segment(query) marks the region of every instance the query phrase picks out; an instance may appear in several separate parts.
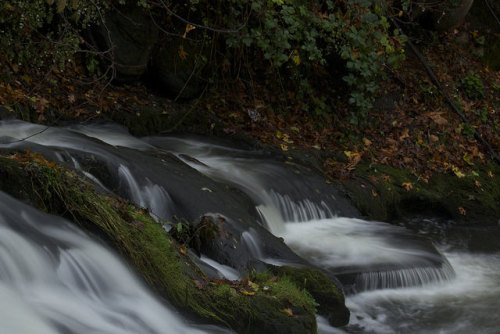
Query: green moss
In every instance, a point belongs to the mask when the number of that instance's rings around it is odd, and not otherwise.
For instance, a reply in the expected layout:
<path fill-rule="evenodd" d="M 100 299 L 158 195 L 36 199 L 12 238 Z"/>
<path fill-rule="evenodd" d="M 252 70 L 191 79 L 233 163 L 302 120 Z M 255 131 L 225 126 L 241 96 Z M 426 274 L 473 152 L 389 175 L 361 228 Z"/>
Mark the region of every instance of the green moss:
<path fill-rule="evenodd" d="M 147 213 L 122 199 L 103 195 L 98 193 L 75 173 L 55 166 L 38 155 L 29 153 L 24 157 L 13 159 L 0 158 L 0 188 L 19 198 L 27 200 L 44 211 L 71 219 L 82 227 L 101 236 L 114 246 L 137 270 L 151 287 L 179 308 L 197 315 L 209 321 L 223 324 L 240 333 L 253 333 L 257 332 L 270 333 L 316 333 L 314 301 L 305 291 L 299 289 L 288 280 L 282 279 L 272 284 L 273 288 L 268 291 L 260 289 L 248 295 L 223 282 L 215 283 L 208 281 L 201 270 L 186 253 L 164 230 L 161 225 L 151 218 Z M 293 306 L 294 317 L 281 311 Z"/>
<path fill-rule="evenodd" d="M 384 165 L 362 165 L 357 168 L 355 178 L 345 183 L 349 195 L 362 214 L 371 219 L 388 221 L 403 216 L 418 214 L 436 215 L 462 222 L 489 225 L 496 225 L 500 216 L 500 167 L 492 163 L 485 165 L 478 164 L 471 167 L 471 172 L 463 177 L 459 177 L 451 171 L 447 174 L 441 173 L 435 173 L 427 182 L 415 175 L 409 170 L 403 170 Z M 408 184 L 408 190 L 404 185 Z"/>
<path fill-rule="evenodd" d="M 276 266 L 269 266 L 271 272 L 281 277 L 281 279 L 289 280 L 291 284 L 296 285 L 306 291 L 316 300 L 318 313 L 326 317 L 332 326 L 342 326 L 348 324 L 350 314 L 345 305 L 345 300 L 343 294 L 331 280 L 321 271 L 317 269 L 307 268 L 298 268 L 286 266 L 274 267 Z"/>

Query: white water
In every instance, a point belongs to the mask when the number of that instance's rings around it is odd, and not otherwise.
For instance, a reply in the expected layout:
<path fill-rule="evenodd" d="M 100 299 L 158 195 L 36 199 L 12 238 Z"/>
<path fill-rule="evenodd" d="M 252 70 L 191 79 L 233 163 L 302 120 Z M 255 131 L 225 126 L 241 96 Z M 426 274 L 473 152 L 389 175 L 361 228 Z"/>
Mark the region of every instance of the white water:
<path fill-rule="evenodd" d="M 352 312 L 350 328 L 360 327 L 362 333 L 385 333 L 389 334 L 404 333 L 427 334 L 431 333 L 456 334 L 500 334 L 500 324 L 498 317 L 500 306 L 500 254 L 472 254 L 455 252 L 445 254 L 456 272 L 457 277 L 451 281 L 419 287 L 400 289 L 387 289 L 366 292 L 348 297 L 346 303 Z"/>
<path fill-rule="evenodd" d="M 0 192 L 0 333 L 11 334 L 52 334 L 57 333 L 108 334 L 198 333 L 215 332 L 211 327 L 199 328 L 189 324 L 173 311 L 158 300 L 144 287 L 130 270 L 109 250 L 97 243 L 62 219 L 41 213 Z"/>

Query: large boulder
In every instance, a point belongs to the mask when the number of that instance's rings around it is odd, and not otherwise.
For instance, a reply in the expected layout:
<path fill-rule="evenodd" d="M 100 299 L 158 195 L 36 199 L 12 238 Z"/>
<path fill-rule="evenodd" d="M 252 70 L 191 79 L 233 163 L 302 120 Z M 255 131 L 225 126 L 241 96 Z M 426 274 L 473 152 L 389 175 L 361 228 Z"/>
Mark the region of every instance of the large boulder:
<path fill-rule="evenodd" d="M 150 15 L 143 9 L 135 6 L 133 7 L 127 7 L 112 11 L 107 14 L 104 22 L 92 32 L 91 37 L 98 48 L 104 51 L 111 50 L 111 60 L 116 71 L 116 79 L 122 82 L 129 82 L 137 80 L 146 73 L 153 49 L 158 40 L 159 30 L 150 17 Z"/>
<path fill-rule="evenodd" d="M 455 27 L 459 25 L 463 22 L 471 7 L 474 1 L 475 0 L 430 0 L 416 1 L 412 0 L 413 4 L 412 6 L 413 10 L 411 15 L 413 19 L 420 23 L 424 28 L 441 31 L 453 29 Z"/>
<path fill-rule="evenodd" d="M 471 7 L 474 1 L 475 0 L 457 0 L 453 1 L 442 1 L 444 2 L 442 6 L 440 6 L 439 10 L 435 12 L 434 16 L 435 20 L 435 27 L 439 30 L 448 30 L 453 28 L 457 26 L 463 22 Z"/>
<path fill-rule="evenodd" d="M 483 36 L 485 37 L 480 48 L 483 62 L 491 69 L 496 71 L 500 69 L 500 40 L 498 37 L 500 33 L 500 23 L 498 20 L 500 17 L 500 2 L 488 0 L 486 1 L 475 1 L 471 9 L 469 21 L 470 21 L 471 29 L 479 31 L 479 36 Z"/>

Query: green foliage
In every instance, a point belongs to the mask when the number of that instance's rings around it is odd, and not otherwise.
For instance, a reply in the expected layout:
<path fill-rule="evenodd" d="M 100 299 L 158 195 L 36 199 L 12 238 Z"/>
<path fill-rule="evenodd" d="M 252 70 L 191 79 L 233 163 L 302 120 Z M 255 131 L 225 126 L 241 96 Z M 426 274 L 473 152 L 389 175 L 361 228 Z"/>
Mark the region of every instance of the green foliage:
<path fill-rule="evenodd" d="M 82 41 L 81 32 L 93 24 L 100 23 L 107 10 L 120 5 L 134 5 L 150 9 L 166 31 L 175 30 L 185 36 L 191 29 L 195 29 L 196 38 L 204 38 L 213 42 L 216 60 L 240 70 L 242 61 L 254 67 L 271 68 L 278 78 L 291 78 L 284 85 L 286 90 L 293 90 L 297 100 L 301 101 L 303 111 L 322 116 L 331 110 L 328 98 L 329 93 L 323 84 L 318 90 L 318 77 L 333 79 L 343 71 L 337 63 L 342 58 L 348 73 L 342 77 L 351 91 L 349 101 L 353 106 L 352 122 L 357 123 L 365 119 L 368 111 L 372 106 L 379 81 L 383 79 L 387 68 L 397 65 L 404 57 L 402 46 L 404 39 L 397 30 L 391 29 L 386 16 L 387 4 L 378 0 L 220 0 L 210 1 L 190 0 L 169 4 L 154 2 L 150 0 L 100 0 L 90 1 L 68 0 L 12 0 L 0 7 L 0 48 L 8 61 L 21 65 L 28 64 L 36 66 L 56 65 L 61 69 L 79 49 Z M 99 67 L 95 57 L 89 56 L 83 60 L 90 76 L 100 77 Z"/>
<path fill-rule="evenodd" d="M 0 47 L 1 51 L 8 60 L 19 65 L 41 66 L 54 64 L 61 68 L 73 55 L 78 50 L 80 42 L 79 30 L 87 28 L 90 24 L 97 23 L 98 13 L 106 7 L 104 0 L 92 2 L 73 0 L 68 1 L 40 0 L 27 1 L 21 0 L 14 0 L 0 4 Z"/>
<path fill-rule="evenodd" d="M 467 97 L 472 100 L 477 100 L 483 98 L 485 95 L 484 86 L 481 80 L 480 76 L 472 72 L 469 72 L 468 75 L 461 80 L 461 86 L 462 90 L 466 93 Z"/>
<path fill-rule="evenodd" d="M 227 46 L 231 49 L 243 50 L 254 59 L 263 58 L 277 71 L 285 74 L 297 88 L 297 98 L 305 103 L 301 109 L 320 115 L 324 114 L 328 109 L 325 98 L 317 95 L 313 87 L 313 82 L 318 71 L 324 71 L 335 64 L 328 63 L 340 56 L 347 64 L 347 73 L 343 78 L 351 90 L 351 95 L 349 101 L 354 107 L 352 122 L 357 123 L 365 118 L 368 110 L 372 107 L 379 80 L 383 79 L 386 67 L 395 66 L 405 57 L 401 46 L 405 39 L 398 30 L 391 30 L 386 16 L 376 0 L 346 0 L 340 1 L 318 0 L 309 1 L 301 0 L 278 0 L 236 1 L 220 0 L 201 6 L 199 1 L 191 0 L 191 10 L 200 15 L 203 24 L 221 23 L 232 32 L 223 35 Z"/>

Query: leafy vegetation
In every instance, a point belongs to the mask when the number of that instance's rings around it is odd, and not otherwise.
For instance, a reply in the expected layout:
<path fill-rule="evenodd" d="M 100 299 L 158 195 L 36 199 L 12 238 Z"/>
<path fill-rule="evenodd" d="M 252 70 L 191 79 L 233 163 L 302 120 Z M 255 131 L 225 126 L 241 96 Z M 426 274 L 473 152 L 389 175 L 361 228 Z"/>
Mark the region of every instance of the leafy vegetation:
<path fill-rule="evenodd" d="M 211 42 L 214 48 L 212 65 L 220 64 L 221 68 L 233 77 L 238 76 L 243 62 L 248 71 L 257 64 L 257 70 L 271 68 L 276 78 L 290 77 L 292 82 L 282 85 L 295 86 L 296 99 L 303 100 L 302 111 L 322 115 L 332 111 L 327 102 L 328 90 L 317 89 L 315 82 L 319 75 L 328 75 L 332 81 L 339 74 L 351 89 L 349 101 L 356 111 L 351 119 L 355 123 L 365 120 L 367 111 L 372 107 L 379 80 L 384 79 L 385 67 L 396 66 L 404 57 L 402 46 L 404 39 L 398 30 L 391 29 L 386 15 L 377 1 L 361 0 L 324 1 L 286 0 L 231 1 L 227 0 L 209 1 L 192 0 L 174 4 L 159 3 L 145 0 L 137 1 L 121 1 L 101 0 L 92 2 L 73 0 L 38 0 L 30 2 L 15 0 L 4 4 L 0 14 L 0 26 L 2 30 L 0 46 L 5 58 L 15 66 L 55 66 L 61 70 L 70 62 L 75 61 L 74 55 L 84 50 L 83 63 L 91 76 L 99 76 L 99 69 L 95 55 L 100 53 L 83 39 L 82 32 L 90 27 L 101 23 L 107 11 L 119 6 L 135 5 L 149 9 L 164 31 L 185 29 L 183 37 L 189 37 L 190 31 L 196 29 L 200 32 L 197 37 Z M 345 76 L 335 68 L 340 58 L 344 61 L 347 70 Z M 248 59 L 261 59 L 262 63 Z"/>

